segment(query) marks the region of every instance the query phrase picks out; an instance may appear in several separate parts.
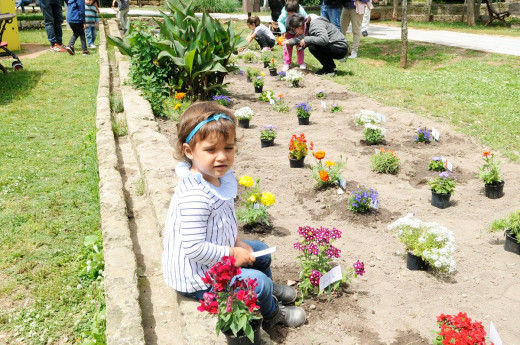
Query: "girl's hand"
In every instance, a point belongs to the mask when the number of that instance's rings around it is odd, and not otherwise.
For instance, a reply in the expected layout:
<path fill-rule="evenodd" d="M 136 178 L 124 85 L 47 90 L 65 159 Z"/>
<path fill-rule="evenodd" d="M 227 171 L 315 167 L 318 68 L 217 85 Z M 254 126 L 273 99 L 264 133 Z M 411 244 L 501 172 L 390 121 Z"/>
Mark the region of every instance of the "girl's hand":
<path fill-rule="evenodd" d="M 244 47 L 239 48 L 237 49 L 239 53 L 240 52 L 241 52 L 245 50 L 247 48 Z"/>
<path fill-rule="evenodd" d="M 230 249 L 230 254 L 234 257 L 236 261 L 235 265 L 241 267 L 250 266 L 254 263 L 256 259 L 251 253 L 249 250 L 241 247 L 234 247 Z"/>
<path fill-rule="evenodd" d="M 300 46 L 304 48 L 305 46 L 305 42 L 303 38 L 300 42 Z"/>
<path fill-rule="evenodd" d="M 280 44 L 284 45 L 288 45 L 289 43 L 289 41 L 287 40 L 285 40 Z"/>

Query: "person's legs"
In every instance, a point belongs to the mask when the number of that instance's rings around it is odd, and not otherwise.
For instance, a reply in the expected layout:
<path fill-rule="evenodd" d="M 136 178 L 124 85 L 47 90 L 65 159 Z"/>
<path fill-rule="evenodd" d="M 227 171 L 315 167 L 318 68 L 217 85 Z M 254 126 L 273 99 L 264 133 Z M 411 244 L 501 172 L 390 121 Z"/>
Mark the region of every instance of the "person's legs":
<path fill-rule="evenodd" d="M 242 268 L 241 273 L 234 278 L 233 277 L 232 283 L 237 277 L 243 280 L 250 279 L 256 279 L 258 284 L 255 290 L 258 299 L 257 304 L 260 308 L 260 312 L 264 317 L 272 315 L 276 311 L 277 307 L 277 303 L 275 299 L 272 294 L 273 290 L 273 283 L 270 277 L 269 277 L 259 269 L 247 268 Z"/>
<path fill-rule="evenodd" d="M 298 49 L 301 47 L 296 47 L 297 51 L 297 62 L 299 65 L 303 65 L 304 63 L 304 53 L 305 49 L 301 48 L 302 49 Z"/>
<path fill-rule="evenodd" d="M 352 52 L 356 52 L 356 54 L 357 54 L 360 43 L 361 35 L 361 25 L 363 18 L 363 14 L 358 14 L 355 9 L 349 10 L 351 12 L 350 15 L 350 19 L 352 23 L 353 41 L 352 48 Z"/>
<path fill-rule="evenodd" d="M 93 36 L 92 31 L 92 29 L 96 29 L 93 27 L 86 27 L 85 30 L 85 35 L 87 39 L 87 42 L 89 46 L 94 44 Z"/>
<path fill-rule="evenodd" d="M 370 17 L 371 11 L 367 6 L 365 9 L 365 13 L 364 13 L 362 22 L 361 27 L 361 31 L 363 36 L 367 36 L 368 34 L 368 26 L 370 21 Z"/>
<path fill-rule="evenodd" d="M 268 37 L 265 35 L 261 33 L 260 33 L 255 36 L 255 40 L 259 45 L 261 49 L 262 49 L 269 46 L 268 41 Z"/>
<path fill-rule="evenodd" d="M 336 66 L 333 59 L 331 52 L 331 45 L 329 44 L 325 46 L 309 45 L 308 44 L 308 48 L 311 54 L 321 63 L 323 67 L 323 71 L 328 72 L 333 72 Z"/>
<path fill-rule="evenodd" d="M 333 24 L 341 31 L 340 16 L 341 18 L 341 8 L 327 8 L 328 16 L 329 21 Z"/>
<path fill-rule="evenodd" d="M 126 33 L 127 29 L 128 21 L 128 16 L 129 8 L 118 11 L 120 12 L 119 13 L 119 18 L 121 26 L 123 33 Z"/>
<path fill-rule="evenodd" d="M 77 23 L 69 23 L 70 26 L 73 33 L 69 42 L 69 46 L 73 48 L 78 37 L 80 37 L 82 29 L 83 24 Z M 81 31 L 80 29 L 81 26 Z"/>
<path fill-rule="evenodd" d="M 79 35 L 81 41 L 82 49 L 83 52 L 88 52 L 88 47 L 86 41 L 85 32 L 83 26 L 83 24 L 79 24 L 81 25 Z"/>
<path fill-rule="evenodd" d="M 95 27 L 91 27 L 92 43 L 92 44 L 96 44 L 95 43 L 97 36 L 97 28 Z"/>
<path fill-rule="evenodd" d="M 250 268 L 261 271 L 263 273 L 271 279 L 272 275 L 270 268 L 271 262 L 271 255 L 269 254 L 267 255 L 261 256 L 257 258 L 253 265 L 248 268 Z M 270 247 L 268 245 L 260 241 L 254 241 L 244 240 L 244 242 L 251 246 L 255 252 L 267 249 Z"/>
<path fill-rule="evenodd" d="M 346 37 L 347 30 L 350 24 L 350 10 L 345 8 L 342 8 L 340 19 L 340 23 L 341 31 L 345 36 Z"/>
<path fill-rule="evenodd" d="M 61 3 L 59 0 L 52 0 L 52 15 L 54 19 L 53 26 L 54 33 L 56 38 L 56 42 L 60 45 L 64 44 L 63 43 L 62 37 L 63 35 L 62 31 L 63 15 Z"/>
<path fill-rule="evenodd" d="M 52 47 L 57 41 L 54 29 L 54 21 L 55 21 L 52 10 L 52 6 L 51 4 L 52 0 L 41 0 L 40 5 L 41 10 L 44 18 L 44 24 L 47 36 Z"/>

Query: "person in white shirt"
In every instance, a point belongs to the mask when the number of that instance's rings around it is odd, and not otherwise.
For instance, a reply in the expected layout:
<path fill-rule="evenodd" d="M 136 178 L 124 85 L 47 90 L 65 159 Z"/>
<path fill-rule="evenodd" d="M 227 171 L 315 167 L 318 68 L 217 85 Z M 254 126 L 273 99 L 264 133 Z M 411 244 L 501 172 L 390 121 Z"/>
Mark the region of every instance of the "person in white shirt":
<path fill-rule="evenodd" d="M 238 50 L 241 51 L 245 50 L 250 43 L 254 40 L 259 44 L 262 51 L 270 50 L 275 45 L 276 41 L 274 35 L 268 27 L 261 23 L 258 16 L 252 16 L 247 19 L 247 25 L 251 31 L 250 35 L 248 35 L 246 39 L 249 43 L 244 47 L 239 48 Z"/>
<path fill-rule="evenodd" d="M 203 299 L 204 293 L 211 291 L 211 286 L 203 282 L 202 278 L 210 268 L 224 256 L 231 256 L 235 258 L 237 266 L 242 266 L 242 272 L 237 277 L 244 279 L 257 279 L 258 285 L 255 289 L 258 297 L 257 303 L 264 318 L 264 328 L 269 328 L 279 323 L 294 327 L 302 325 L 306 321 L 305 311 L 299 307 L 283 305 L 294 302 L 296 298 L 295 288 L 274 283 L 271 279 L 271 255 L 266 255 L 256 258 L 250 253 L 268 248 L 266 244 L 259 241 L 242 241 L 237 233 L 237 222 L 233 203 L 237 192 L 237 182 L 231 169 L 234 161 L 236 138 L 236 119 L 231 111 L 215 102 L 199 102 L 191 105 L 181 116 L 178 128 L 177 156 L 181 161 L 176 168 L 176 172 L 180 179 L 171 201 L 166 220 L 163 243 L 162 265 L 166 284 L 187 297 L 199 300 Z"/>

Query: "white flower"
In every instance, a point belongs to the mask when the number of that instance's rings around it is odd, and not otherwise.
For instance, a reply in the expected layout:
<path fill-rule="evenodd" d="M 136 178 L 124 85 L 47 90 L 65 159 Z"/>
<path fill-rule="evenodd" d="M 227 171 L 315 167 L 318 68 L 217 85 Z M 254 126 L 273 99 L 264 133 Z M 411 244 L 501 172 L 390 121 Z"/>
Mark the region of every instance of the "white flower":
<path fill-rule="evenodd" d="M 355 120 L 356 124 L 361 125 L 368 123 L 377 124 L 383 123 L 387 121 L 386 120 L 385 118 L 382 114 L 369 110 L 362 110 L 361 112 L 355 115 Z"/>
<path fill-rule="evenodd" d="M 287 71 L 285 77 L 283 77 L 283 80 L 287 81 L 292 84 L 293 82 L 302 80 L 303 78 L 303 74 L 299 71 L 294 69 L 292 70 Z"/>
<path fill-rule="evenodd" d="M 382 127 L 377 126 L 371 123 L 366 123 L 365 122 L 364 127 L 370 129 L 377 131 L 380 131 L 382 135 L 385 135 L 386 133 L 386 129 Z"/>
<path fill-rule="evenodd" d="M 246 119 L 250 120 L 254 114 L 253 110 L 249 107 L 243 107 L 235 111 L 234 115 L 240 120 L 244 120 Z"/>

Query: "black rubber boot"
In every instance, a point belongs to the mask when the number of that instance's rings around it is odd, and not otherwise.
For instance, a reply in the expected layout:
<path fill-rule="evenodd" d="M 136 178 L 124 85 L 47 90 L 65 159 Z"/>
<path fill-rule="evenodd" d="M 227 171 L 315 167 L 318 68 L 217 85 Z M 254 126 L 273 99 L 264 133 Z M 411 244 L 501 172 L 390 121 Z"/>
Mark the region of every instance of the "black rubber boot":
<path fill-rule="evenodd" d="M 305 312 L 302 308 L 294 306 L 284 306 L 279 302 L 277 300 L 277 308 L 270 317 L 264 317 L 263 324 L 263 329 L 269 329 L 279 323 L 289 327 L 298 327 L 304 324 L 306 320 L 306 316 Z"/>

